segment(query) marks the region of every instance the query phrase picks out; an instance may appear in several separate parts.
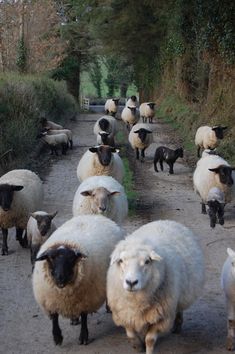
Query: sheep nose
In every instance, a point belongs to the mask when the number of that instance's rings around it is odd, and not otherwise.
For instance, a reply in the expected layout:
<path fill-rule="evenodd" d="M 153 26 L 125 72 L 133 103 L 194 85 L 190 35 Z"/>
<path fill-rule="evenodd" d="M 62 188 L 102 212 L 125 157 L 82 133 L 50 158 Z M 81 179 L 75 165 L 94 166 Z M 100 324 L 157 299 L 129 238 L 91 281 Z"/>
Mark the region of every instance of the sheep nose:
<path fill-rule="evenodd" d="M 130 288 L 132 288 L 136 285 L 138 284 L 138 280 L 132 281 L 131 281 L 127 279 L 126 278 L 126 282 L 129 287 L 130 285 Z"/>
<path fill-rule="evenodd" d="M 106 207 L 105 206 L 101 206 L 100 208 L 99 206 L 100 211 L 104 212 L 106 209 Z"/>

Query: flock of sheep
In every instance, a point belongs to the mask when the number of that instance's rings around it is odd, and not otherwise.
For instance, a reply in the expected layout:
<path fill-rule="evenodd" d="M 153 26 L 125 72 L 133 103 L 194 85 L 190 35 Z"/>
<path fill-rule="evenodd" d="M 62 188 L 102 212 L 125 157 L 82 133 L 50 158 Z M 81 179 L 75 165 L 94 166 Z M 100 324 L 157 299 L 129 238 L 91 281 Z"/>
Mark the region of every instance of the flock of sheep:
<path fill-rule="evenodd" d="M 106 302 L 115 323 L 125 328 L 127 336 L 135 349 L 146 350 L 146 354 L 152 354 L 157 340 L 160 336 L 171 331 L 179 334 L 183 321 L 183 311 L 191 305 L 200 294 L 204 281 L 204 257 L 192 231 L 179 223 L 168 220 L 154 221 L 142 226 L 128 236 L 121 226 L 128 213 L 128 202 L 123 185 L 124 167 L 115 144 L 115 136 L 118 131 L 116 116 L 118 100 L 108 99 L 105 106 L 106 115 L 99 118 L 95 124 L 93 129 L 98 145 L 90 148 L 84 153 L 77 166 L 77 176 L 80 184 L 74 196 L 72 209 L 73 217 L 57 229 L 53 221 L 57 212 L 49 213 L 42 211 L 43 187 L 40 178 L 34 173 L 28 170 L 13 170 L 0 177 L 0 225 L 3 237 L 2 255 L 8 255 L 7 237 L 9 228 L 16 227 L 16 237 L 22 247 L 30 247 L 33 270 L 32 279 L 33 290 L 36 301 L 52 321 L 52 334 L 55 345 L 62 345 L 63 338 L 59 323 L 59 315 L 69 318 L 73 324 L 81 319 L 80 344 L 88 344 L 88 337 L 87 315 L 96 311 Z M 219 224 L 224 224 L 224 205 L 231 200 L 232 186 L 232 167 L 213 150 L 223 136 L 224 127 L 201 127 L 197 130 L 195 143 L 198 147 L 198 155 L 201 148 L 205 149 L 196 167 L 193 178 L 195 189 L 202 199 L 202 211 L 206 212 L 207 204 L 211 227 L 215 226 L 218 217 Z M 151 124 L 155 115 L 153 102 L 142 103 L 138 110 L 136 96 L 131 96 L 121 114 L 121 118 L 128 128 L 129 141 L 136 154 L 136 158 L 144 161 L 146 148 L 153 142 Z M 232 351 L 235 326 L 235 252 L 228 248 L 228 258 L 222 271 L 222 282 L 228 305 L 228 326 L 227 349 Z M 68 147 L 73 148 L 72 132 L 53 122 L 44 119 L 42 123 L 43 127 L 40 136 L 50 148 L 52 153 L 57 153 L 59 147 L 64 154 Z M 161 145 L 156 150 L 154 158 L 154 169 L 158 173 L 157 162 L 163 171 L 163 160 L 169 165 L 169 174 L 174 173 L 173 166 L 178 157 L 183 157 L 183 148 L 173 150 Z M 138 123 L 141 116 L 144 123 Z"/>

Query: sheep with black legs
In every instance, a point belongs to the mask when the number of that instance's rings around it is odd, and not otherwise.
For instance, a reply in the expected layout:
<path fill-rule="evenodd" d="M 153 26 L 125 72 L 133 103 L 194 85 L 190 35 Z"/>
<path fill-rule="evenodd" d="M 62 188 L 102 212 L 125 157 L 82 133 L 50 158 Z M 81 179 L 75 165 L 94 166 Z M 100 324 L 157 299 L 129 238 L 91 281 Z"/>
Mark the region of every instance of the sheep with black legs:
<path fill-rule="evenodd" d="M 77 216 L 83 214 L 101 214 L 115 221 L 116 223 L 121 224 L 127 216 L 128 210 L 128 206 L 127 197 L 123 187 L 120 183 L 110 176 L 93 176 L 88 178 L 87 178 L 81 183 L 76 192 L 73 201 L 73 216 Z"/>
<path fill-rule="evenodd" d="M 56 225 L 54 224 L 53 220 L 57 213 L 58 212 L 52 213 L 48 213 L 44 211 L 34 211 L 36 212 L 32 213 L 28 221 L 27 226 L 27 236 L 28 244 L 30 248 L 31 256 L 31 262 L 34 268 L 34 266 L 36 256 L 41 246 L 50 236 L 56 229 Z"/>
<path fill-rule="evenodd" d="M 23 233 L 27 226 L 27 223 L 31 213 L 37 210 L 41 209 L 43 198 L 43 189 L 41 180 L 36 174 L 29 170 L 20 169 L 18 170 L 13 170 L 0 177 L 0 226 L 2 230 L 3 237 L 2 250 L 2 255 L 8 255 L 8 244 L 7 246 L 8 229 L 12 227 L 16 227 L 16 237 L 22 247 L 27 247 L 27 237 L 26 235 L 22 238 Z"/>
<path fill-rule="evenodd" d="M 163 172 L 163 162 L 165 162 L 168 164 L 169 168 L 169 172 L 170 174 L 174 174 L 174 170 L 173 169 L 175 161 L 180 157 L 183 158 L 183 148 L 178 148 L 175 150 L 173 150 L 169 148 L 164 146 L 161 146 L 156 149 L 154 157 L 154 168 L 156 172 L 158 172 L 157 165 L 158 161 Z"/>
<path fill-rule="evenodd" d="M 105 113 L 108 115 L 109 114 L 114 117 L 115 117 L 116 113 L 117 113 L 118 107 L 119 98 L 110 98 L 112 99 L 107 99 L 105 105 Z"/>
<path fill-rule="evenodd" d="M 47 135 L 54 135 L 61 134 L 65 134 L 67 135 L 70 148 L 71 150 L 73 147 L 73 142 L 72 131 L 68 129 L 54 130 L 56 129 L 46 129 Z"/>
<path fill-rule="evenodd" d="M 226 349 L 230 351 L 234 350 L 235 327 L 235 252 L 231 248 L 227 248 L 227 252 L 228 256 L 223 266 L 221 277 L 221 284 L 225 297 L 226 304 L 227 310 L 227 330 Z"/>
<path fill-rule="evenodd" d="M 141 159 L 142 163 L 145 157 L 145 152 L 146 148 L 148 148 L 153 141 L 153 136 L 152 131 L 148 125 L 143 123 L 139 123 L 135 125 L 134 125 L 131 130 L 128 138 L 130 143 L 132 147 L 136 152 L 136 159 L 139 160 L 140 154 L 141 151 Z"/>
<path fill-rule="evenodd" d="M 153 123 L 153 119 L 155 114 L 155 107 L 156 103 L 152 102 L 145 102 L 141 104 L 139 108 L 140 113 L 140 117 L 142 117 L 143 123 L 147 123 L 147 120 L 149 120 L 149 123 Z"/>
<path fill-rule="evenodd" d="M 180 332 L 183 320 L 183 311 L 191 305 L 201 293 L 204 281 L 204 257 L 192 231 L 179 223 L 167 220 L 160 220 L 149 223 L 141 227 L 116 245 L 111 257 L 111 261 L 107 276 L 107 298 L 115 324 L 126 328 L 126 333 L 134 348 L 143 351 L 146 347 L 146 354 L 153 354 L 154 346 L 159 336 L 165 334 L 173 329 L 176 334 Z"/>
<path fill-rule="evenodd" d="M 195 144 L 197 147 L 197 154 L 199 158 L 200 156 L 200 150 L 203 149 L 212 149 L 216 148 L 219 144 L 219 140 L 223 139 L 224 135 L 224 130 L 228 129 L 227 128 L 226 126 L 222 126 L 217 126 L 212 127 L 206 126 L 202 126 L 198 128 L 195 137 Z"/>
<path fill-rule="evenodd" d="M 92 147 L 82 155 L 77 167 L 77 176 L 79 181 L 82 182 L 87 178 L 91 176 L 95 176 L 106 175 L 111 176 L 116 179 L 121 184 L 124 176 L 124 166 L 122 160 L 118 154 L 119 150 L 107 145 L 99 145 L 101 146 Z"/>
<path fill-rule="evenodd" d="M 121 117 L 121 118 L 126 125 L 128 130 L 130 130 L 130 126 L 134 126 L 139 120 L 139 113 L 136 107 L 137 106 L 127 106 L 122 110 Z"/>
<path fill-rule="evenodd" d="M 121 240 L 124 236 L 124 232 L 112 220 L 100 215 L 82 215 L 73 218 L 65 223 L 55 231 L 41 247 L 36 260 L 32 280 L 34 296 L 37 302 L 45 313 L 49 316 L 52 321 L 52 332 L 54 341 L 57 346 L 62 344 L 63 338 L 58 320 L 59 315 L 69 318 L 77 318 L 81 315 L 81 331 L 79 339 L 81 344 L 88 344 L 87 314 L 97 311 L 105 301 L 106 297 L 106 277 L 109 261 L 109 257 L 117 242 Z"/>
<path fill-rule="evenodd" d="M 232 189 L 233 181 L 232 172 L 235 168 L 230 166 L 226 160 L 221 157 L 217 155 L 209 155 L 201 158 L 197 163 L 197 165 L 193 175 L 193 179 L 194 189 L 196 193 L 200 196 L 202 203 L 202 213 L 206 215 L 206 205 L 208 201 L 208 195 L 210 190 L 215 187 L 220 190 L 219 194 L 223 193 L 222 208 L 227 203 L 231 202 L 232 198 Z M 220 202 L 218 197 L 216 201 Z"/>

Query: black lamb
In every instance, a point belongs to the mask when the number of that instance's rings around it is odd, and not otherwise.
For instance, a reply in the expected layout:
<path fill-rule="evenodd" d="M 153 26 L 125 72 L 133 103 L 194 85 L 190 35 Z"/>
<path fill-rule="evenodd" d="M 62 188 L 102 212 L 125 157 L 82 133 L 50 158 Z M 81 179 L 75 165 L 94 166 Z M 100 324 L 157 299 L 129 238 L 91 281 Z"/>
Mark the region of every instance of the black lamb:
<path fill-rule="evenodd" d="M 173 150 L 167 147 L 161 146 L 156 149 L 154 159 L 154 168 L 156 172 L 158 172 L 157 165 L 158 161 L 160 164 L 161 169 L 163 172 L 163 161 L 165 161 L 169 166 L 169 172 L 170 174 L 174 174 L 173 166 L 178 157 L 183 157 L 183 148 L 179 148 L 175 150 Z"/>

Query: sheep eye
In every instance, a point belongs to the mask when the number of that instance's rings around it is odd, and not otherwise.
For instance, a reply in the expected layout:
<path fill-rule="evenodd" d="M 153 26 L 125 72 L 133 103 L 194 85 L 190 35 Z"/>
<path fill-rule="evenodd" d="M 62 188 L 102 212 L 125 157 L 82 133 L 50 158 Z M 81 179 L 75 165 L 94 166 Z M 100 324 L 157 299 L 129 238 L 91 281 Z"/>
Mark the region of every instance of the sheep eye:
<path fill-rule="evenodd" d="M 151 262 L 150 259 L 147 259 L 145 262 L 146 265 L 150 263 Z"/>

